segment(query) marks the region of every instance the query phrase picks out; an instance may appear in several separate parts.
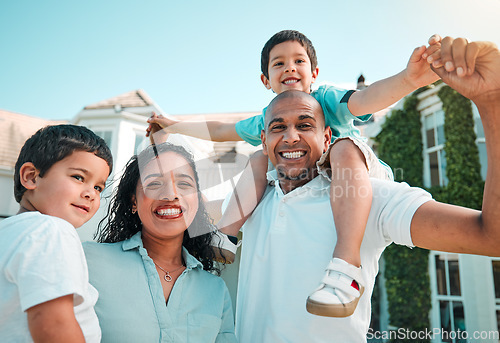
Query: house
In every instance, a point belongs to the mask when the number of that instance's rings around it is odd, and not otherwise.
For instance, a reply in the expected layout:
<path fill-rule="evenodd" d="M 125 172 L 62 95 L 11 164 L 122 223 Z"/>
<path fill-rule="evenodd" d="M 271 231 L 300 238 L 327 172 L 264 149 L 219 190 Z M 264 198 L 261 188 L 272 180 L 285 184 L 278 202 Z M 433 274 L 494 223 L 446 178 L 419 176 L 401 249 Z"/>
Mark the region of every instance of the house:
<path fill-rule="evenodd" d="M 431 301 L 431 310 L 429 315 L 430 325 L 434 330 L 441 330 L 440 334 L 432 335 L 432 342 L 463 342 L 468 341 L 499 342 L 500 312 L 500 259 L 474 255 L 445 253 L 431 250 L 428 261 Z M 445 186 L 449 183 L 446 168 L 447 164 L 445 150 L 445 110 L 438 92 L 447 85 L 442 83 L 418 93 L 416 109 L 420 114 L 423 167 L 422 174 L 423 186 L 432 189 Z M 476 135 L 475 143 L 479 155 L 480 167 L 479 178 L 485 179 L 487 165 L 485 141 L 482 125 L 477 108 L 472 104 L 473 129 Z M 373 309 L 380 312 L 380 332 L 399 329 L 390 325 L 390 320 L 387 308 L 387 298 L 382 278 L 380 309 Z M 365 133 L 369 131 L 374 138 L 380 131 L 384 120 L 364 129 Z M 457 122 L 446 124 L 457 126 L 465 124 Z M 402 109 L 402 101 L 394 109 Z M 379 275 L 384 275 L 383 267 Z M 400 125 L 406 125 L 403 121 Z"/>
<path fill-rule="evenodd" d="M 455 334 L 454 338 L 433 335 L 433 342 L 459 342 L 463 336 L 457 336 L 457 332 L 466 330 L 470 341 L 498 342 L 498 331 L 500 324 L 500 259 L 480 256 L 453 254 L 430 251 L 428 269 L 430 277 L 430 289 L 432 308 L 429 315 L 431 328 L 443 328 Z M 111 148 L 115 161 L 112 179 L 116 178 L 130 157 L 149 142 L 145 135 L 146 121 L 152 112 L 166 114 L 143 90 L 135 90 L 85 106 L 69 123 L 87 126 L 103 138 Z M 235 182 L 244 157 L 257 149 L 244 142 L 234 142 L 216 143 L 173 135 L 168 139 L 189 146 L 197 160 L 210 160 L 217 169 L 199 169 L 200 179 L 204 193 L 210 199 L 222 199 L 231 188 L 231 182 Z M 0 109 L 0 189 L 5 195 L 0 203 L 0 215 L 4 218 L 16 213 L 19 208 L 13 197 L 13 168 L 19 151 L 25 140 L 39 128 L 61 122 L 45 120 Z M 421 119 L 424 168 L 423 178 L 425 187 L 446 185 L 446 157 L 444 153 L 444 113 L 441 101 L 437 94 L 443 84 L 421 92 L 418 96 L 418 109 Z M 114 187 L 113 183 L 104 193 L 101 208 L 93 219 L 78 230 L 82 240 L 91 240 L 100 219 L 104 217 L 107 203 L 106 198 Z M 484 136 L 477 109 L 473 107 L 476 139 L 481 165 L 481 172 L 484 179 L 486 170 L 486 152 Z M 210 120 L 229 120 L 234 122 L 259 114 L 255 113 L 231 113 L 182 116 L 186 119 L 199 121 Z M 234 307 L 238 270 L 238 260 L 228 267 L 222 274 L 231 293 Z M 359 127 L 365 135 L 372 138 L 377 135 L 385 118 L 385 111 L 377 114 L 372 122 Z M 382 294 L 380 309 L 380 330 L 385 331 L 391 329 L 386 296 Z M 221 178 L 221 174 L 236 175 L 235 179 Z M 364 79 L 359 78 L 358 84 L 364 87 Z M 383 281 L 380 292 L 384 293 Z"/>
<path fill-rule="evenodd" d="M 104 139 L 110 148 L 114 159 L 114 168 L 102 197 L 101 206 L 95 216 L 77 231 L 82 241 L 92 240 L 100 221 L 106 214 L 109 197 L 115 185 L 109 181 L 117 179 L 130 157 L 149 144 L 149 138 L 144 137 L 148 125 L 146 121 L 152 112 L 165 115 L 164 111 L 152 100 L 144 90 L 138 89 L 85 106 L 69 123 L 86 126 Z M 170 135 L 168 141 L 185 146 L 194 156 L 200 180 L 200 186 L 207 200 L 223 199 L 231 190 L 244 166 L 249 154 L 258 149 L 244 142 L 230 142 L 216 143 L 178 135 Z M 0 189 L 5 195 L 0 203 L 0 214 L 2 219 L 17 213 L 19 206 L 13 195 L 13 182 L 14 166 L 20 150 L 26 139 L 42 127 L 64 122 L 45 120 L 0 109 Z M 215 120 L 238 121 L 255 115 L 259 113 L 232 113 L 193 115 L 184 115 L 183 119 L 198 121 Z M 233 299 L 234 304 L 238 271 L 238 265 L 236 263 L 224 269 L 223 274 Z"/>

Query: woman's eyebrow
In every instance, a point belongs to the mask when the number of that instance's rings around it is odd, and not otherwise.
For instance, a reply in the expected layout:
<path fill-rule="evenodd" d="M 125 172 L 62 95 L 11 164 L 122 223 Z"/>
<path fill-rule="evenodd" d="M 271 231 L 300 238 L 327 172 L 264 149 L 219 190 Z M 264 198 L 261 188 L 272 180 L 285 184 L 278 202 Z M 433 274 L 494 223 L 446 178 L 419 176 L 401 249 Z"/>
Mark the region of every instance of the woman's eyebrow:
<path fill-rule="evenodd" d="M 145 176 L 143 180 L 145 181 L 150 178 L 157 178 L 162 177 L 162 174 L 158 173 L 152 173 L 154 174 L 150 174 L 146 176 Z M 187 174 L 183 173 L 178 173 L 174 175 L 176 176 L 174 177 L 184 178 L 188 178 L 194 181 L 194 178 Z"/>
<path fill-rule="evenodd" d="M 162 175 L 158 173 L 154 173 L 156 174 L 150 174 L 144 177 L 144 181 L 150 178 L 157 177 L 161 177 Z"/>
<path fill-rule="evenodd" d="M 187 178 L 191 179 L 194 183 L 194 178 L 189 175 L 190 174 L 181 173 L 177 173 L 179 174 L 175 174 L 176 177 Z"/>

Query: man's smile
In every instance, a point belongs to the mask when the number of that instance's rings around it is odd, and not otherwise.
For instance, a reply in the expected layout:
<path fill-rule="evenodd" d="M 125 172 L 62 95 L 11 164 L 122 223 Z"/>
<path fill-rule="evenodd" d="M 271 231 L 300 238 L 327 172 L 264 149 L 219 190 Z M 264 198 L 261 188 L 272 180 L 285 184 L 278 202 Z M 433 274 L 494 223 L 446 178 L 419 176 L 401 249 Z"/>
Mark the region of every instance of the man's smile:
<path fill-rule="evenodd" d="M 295 150 L 297 151 L 292 151 L 280 152 L 279 155 L 286 159 L 297 159 L 305 155 L 306 153 L 305 151 L 301 150 Z"/>

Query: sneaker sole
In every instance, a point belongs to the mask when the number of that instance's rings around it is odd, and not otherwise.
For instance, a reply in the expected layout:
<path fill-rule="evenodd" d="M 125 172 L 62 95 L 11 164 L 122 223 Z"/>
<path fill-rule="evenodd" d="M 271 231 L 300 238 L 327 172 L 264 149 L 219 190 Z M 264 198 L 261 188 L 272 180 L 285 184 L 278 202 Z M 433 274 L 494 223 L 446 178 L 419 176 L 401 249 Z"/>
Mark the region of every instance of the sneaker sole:
<path fill-rule="evenodd" d="M 360 287 L 360 296 L 349 303 L 345 304 L 329 304 L 319 303 L 313 300 L 308 297 L 306 304 L 306 308 L 309 313 L 320 316 L 329 317 L 337 317 L 339 318 L 351 316 L 354 312 L 360 299 L 364 292 L 364 287 Z"/>

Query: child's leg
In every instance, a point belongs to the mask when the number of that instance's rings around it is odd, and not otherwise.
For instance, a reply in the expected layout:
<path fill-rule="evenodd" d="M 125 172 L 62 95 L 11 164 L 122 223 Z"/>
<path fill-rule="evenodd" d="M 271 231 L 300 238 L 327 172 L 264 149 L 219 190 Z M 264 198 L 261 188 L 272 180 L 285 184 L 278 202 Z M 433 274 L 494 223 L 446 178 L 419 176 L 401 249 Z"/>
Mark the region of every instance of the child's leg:
<path fill-rule="evenodd" d="M 353 313 L 364 288 L 361 272 L 361 266 L 360 249 L 371 206 L 372 196 L 372 190 L 365 156 L 351 139 L 343 139 L 335 142 L 330 148 L 329 157 L 332 174 L 331 194 L 331 202 L 337 236 L 337 241 L 332 260 L 327 268 L 326 277 L 322 280 L 322 284 L 308 299 L 307 308 L 311 313 L 324 316 L 339 317 L 346 317 Z"/>
<path fill-rule="evenodd" d="M 369 177 L 367 166 L 364 155 L 354 143 L 349 139 L 342 139 L 332 146 L 330 153 L 330 159 L 332 174 L 332 181 L 330 193 L 332 208 L 337 236 L 337 242 L 332 256 L 339 258 L 357 267 L 361 266 L 360 251 L 361 243 L 363 238 L 371 206 L 372 198 L 372 189 Z"/>
<path fill-rule="evenodd" d="M 251 156 L 245 168 L 234 189 L 226 209 L 216 226 L 221 232 L 230 238 L 222 236 L 223 244 L 222 248 L 226 262 L 232 263 L 234 260 L 234 254 L 236 250 L 236 237 L 240 229 L 256 207 L 265 192 L 267 181 L 266 175 L 268 166 L 268 158 L 259 150 Z M 220 258 L 217 252 L 217 260 L 225 260 Z"/>

